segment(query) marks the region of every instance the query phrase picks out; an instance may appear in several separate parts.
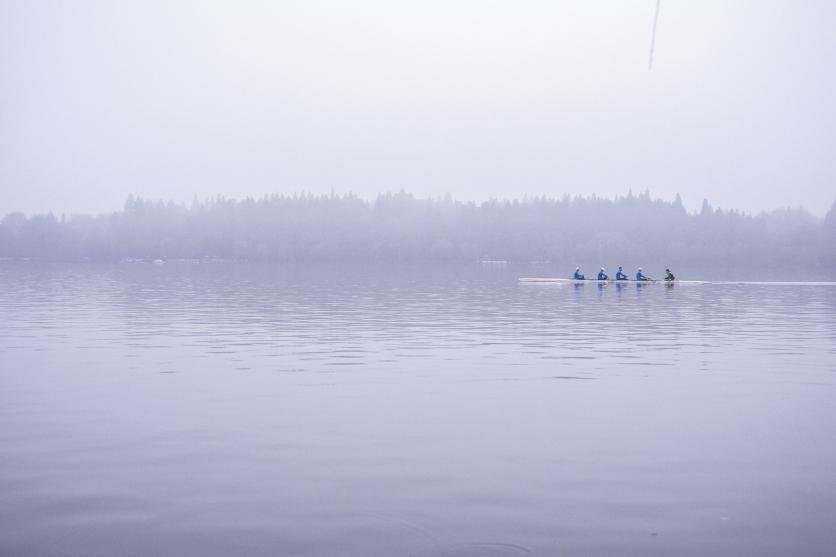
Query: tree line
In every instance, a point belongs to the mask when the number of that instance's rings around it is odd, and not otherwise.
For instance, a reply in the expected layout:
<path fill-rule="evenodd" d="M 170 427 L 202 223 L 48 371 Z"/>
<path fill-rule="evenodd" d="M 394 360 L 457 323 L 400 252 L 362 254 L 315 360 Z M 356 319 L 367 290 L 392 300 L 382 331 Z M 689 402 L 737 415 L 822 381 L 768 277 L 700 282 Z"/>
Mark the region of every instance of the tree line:
<path fill-rule="evenodd" d="M 381 194 L 372 202 L 353 195 L 277 194 L 239 200 L 219 197 L 186 205 L 128 197 L 123 209 L 110 214 L 69 216 L 8 214 L 0 222 L 0 257 L 109 261 L 125 259 L 219 258 L 223 259 L 279 261 L 353 260 L 416 261 L 474 261 L 485 259 L 527 262 L 636 261 L 662 265 L 701 264 L 732 266 L 755 265 L 759 267 L 800 265 L 822 269 L 836 269 L 836 202 L 823 220 L 800 208 L 750 215 L 734 210 L 714 209 L 706 200 L 699 212 L 687 212 L 679 196 L 672 201 L 651 198 L 648 192 L 611 199 L 598 197 L 533 197 L 520 200 L 492 200 L 480 203 L 456 201 L 449 196 L 433 199 L 419 198 L 403 192 Z"/>

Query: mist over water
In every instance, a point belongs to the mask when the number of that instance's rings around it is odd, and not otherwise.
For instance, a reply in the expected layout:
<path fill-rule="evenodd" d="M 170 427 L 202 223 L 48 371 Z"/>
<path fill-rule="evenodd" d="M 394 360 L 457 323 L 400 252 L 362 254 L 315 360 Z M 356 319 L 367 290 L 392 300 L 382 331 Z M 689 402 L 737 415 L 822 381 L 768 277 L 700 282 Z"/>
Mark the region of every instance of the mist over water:
<path fill-rule="evenodd" d="M 836 2 L 757 1 L 538 2 L 231 2 L 82 0 L 75 2 L 0 2 L 0 557 L 153 556 L 409 557 L 544 556 L 832 556 L 836 545 L 836 164 L 836 40 Z M 676 282 L 573 281 L 575 266 L 587 277 L 623 272 Z"/>
<path fill-rule="evenodd" d="M 833 395 L 836 381 L 836 285 L 666 285 L 520 284 L 516 278 L 540 273 L 537 268 L 460 265 L 59 264 L 0 261 L 0 499 L 0 552 L 4 555 L 560 555 L 830 555 L 836 539 L 830 519 L 836 502 Z"/>
<path fill-rule="evenodd" d="M 427 200 L 402 191 L 380 195 L 372 202 L 353 195 L 274 195 L 236 200 L 219 197 L 187 206 L 129 197 L 122 211 L 101 215 L 32 215 L 12 213 L 0 220 L 0 258 L 70 261 L 168 260 L 179 259 L 207 261 L 229 260 L 292 263 L 330 262 L 351 265 L 378 262 L 473 262 L 484 260 L 545 263 L 561 275 L 578 265 L 620 264 L 628 269 L 656 267 L 657 273 L 669 266 L 700 278 L 715 279 L 730 276 L 752 280 L 819 280 L 836 278 L 836 203 L 822 220 L 803 209 L 782 209 L 756 216 L 713 208 L 706 200 L 698 213 L 687 212 L 679 195 L 672 201 L 652 198 L 649 191 L 610 199 L 598 197 L 542 197 L 470 203 L 455 200 L 450 196 Z"/>

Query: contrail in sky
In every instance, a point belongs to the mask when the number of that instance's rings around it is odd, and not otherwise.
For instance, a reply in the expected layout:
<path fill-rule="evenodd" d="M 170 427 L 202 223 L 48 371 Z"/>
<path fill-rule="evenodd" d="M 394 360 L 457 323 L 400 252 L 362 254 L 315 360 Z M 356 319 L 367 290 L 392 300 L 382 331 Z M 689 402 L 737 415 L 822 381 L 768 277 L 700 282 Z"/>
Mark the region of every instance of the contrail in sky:
<path fill-rule="evenodd" d="M 654 51 L 655 47 L 656 30 L 660 7 L 661 0 L 657 0 L 656 5 L 655 13 L 653 23 L 652 34 L 649 59 L 648 70 L 652 69 Z"/>

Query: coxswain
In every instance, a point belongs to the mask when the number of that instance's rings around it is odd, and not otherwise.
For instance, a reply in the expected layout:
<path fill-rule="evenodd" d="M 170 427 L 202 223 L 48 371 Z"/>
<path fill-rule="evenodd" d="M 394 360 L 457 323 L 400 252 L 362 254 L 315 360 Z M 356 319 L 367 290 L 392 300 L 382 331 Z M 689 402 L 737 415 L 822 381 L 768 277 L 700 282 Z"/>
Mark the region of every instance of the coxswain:
<path fill-rule="evenodd" d="M 674 275 L 673 274 L 670 270 L 671 269 L 666 269 L 666 274 L 664 280 L 667 281 L 672 281 L 676 280 Z"/>

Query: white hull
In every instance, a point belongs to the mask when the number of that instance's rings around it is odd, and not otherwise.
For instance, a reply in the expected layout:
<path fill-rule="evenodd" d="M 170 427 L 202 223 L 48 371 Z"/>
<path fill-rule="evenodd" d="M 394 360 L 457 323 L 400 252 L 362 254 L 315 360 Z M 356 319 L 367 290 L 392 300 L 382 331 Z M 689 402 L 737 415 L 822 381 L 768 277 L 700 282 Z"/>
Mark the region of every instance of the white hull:
<path fill-rule="evenodd" d="M 521 277 L 518 282 L 526 283 L 589 284 L 635 284 L 639 285 L 648 284 L 699 284 L 722 285 L 739 285 L 782 286 L 836 286 L 836 282 L 826 281 L 708 281 L 682 280 L 676 279 L 675 281 L 653 280 L 644 281 L 628 280 L 618 281 L 610 279 L 606 280 L 589 279 L 579 280 L 568 278 L 532 277 Z"/>
<path fill-rule="evenodd" d="M 556 278 L 538 277 L 524 277 L 519 279 L 520 282 L 535 283 L 567 283 L 584 284 L 588 283 L 599 284 L 642 284 L 661 283 L 666 281 L 654 280 L 639 281 L 633 280 L 619 280 L 609 279 L 605 280 L 589 279 Z M 672 281 L 676 283 L 681 281 Z"/>

